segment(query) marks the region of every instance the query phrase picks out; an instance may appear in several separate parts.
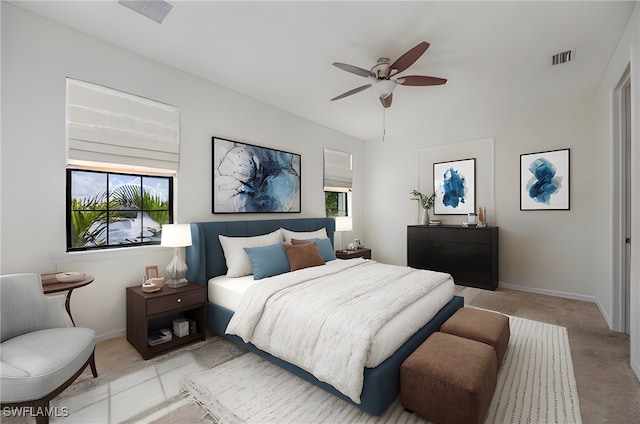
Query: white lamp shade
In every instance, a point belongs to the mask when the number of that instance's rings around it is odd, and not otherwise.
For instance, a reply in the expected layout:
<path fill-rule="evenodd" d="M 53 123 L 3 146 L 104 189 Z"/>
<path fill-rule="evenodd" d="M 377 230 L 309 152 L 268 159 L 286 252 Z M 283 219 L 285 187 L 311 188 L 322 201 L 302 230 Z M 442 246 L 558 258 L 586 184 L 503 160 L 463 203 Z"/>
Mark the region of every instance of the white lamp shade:
<path fill-rule="evenodd" d="M 347 231 L 351 231 L 352 229 L 352 218 L 350 217 L 335 217 L 336 224 L 336 228 L 335 231 L 340 232 Z"/>
<path fill-rule="evenodd" d="M 168 247 L 181 247 L 190 246 L 192 243 L 190 224 L 166 224 L 162 226 L 161 246 Z"/>

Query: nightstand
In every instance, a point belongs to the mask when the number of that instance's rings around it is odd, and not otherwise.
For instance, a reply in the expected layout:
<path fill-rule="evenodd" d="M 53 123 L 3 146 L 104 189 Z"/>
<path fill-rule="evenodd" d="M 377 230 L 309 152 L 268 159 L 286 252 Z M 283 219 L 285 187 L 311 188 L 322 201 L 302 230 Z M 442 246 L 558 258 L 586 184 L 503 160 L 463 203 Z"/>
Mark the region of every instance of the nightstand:
<path fill-rule="evenodd" d="M 335 254 L 338 259 L 349 259 L 358 258 L 371 259 L 371 249 L 365 248 L 360 248 L 355 250 L 341 251 L 336 251 Z"/>
<path fill-rule="evenodd" d="M 160 291 L 152 293 L 143 292 L 140 285 L 126 288 L 127 339 L 138 351 L 144 359 L 148 359 L 156 355 L 199 339 L 205 341 L 205 330 L 206 290 L 204 286 L 190 282 L 187 286 L 176 288 L 163 287 Z M 181 337 L 172 334 L 171 340 L 151 347 L 148 342 L 149 333 L 165 328 L 173 330 L 173 320 L 177 318 L 185 318 L 195 321 L 195 331 L 190 331 L 188 335 Z"/>

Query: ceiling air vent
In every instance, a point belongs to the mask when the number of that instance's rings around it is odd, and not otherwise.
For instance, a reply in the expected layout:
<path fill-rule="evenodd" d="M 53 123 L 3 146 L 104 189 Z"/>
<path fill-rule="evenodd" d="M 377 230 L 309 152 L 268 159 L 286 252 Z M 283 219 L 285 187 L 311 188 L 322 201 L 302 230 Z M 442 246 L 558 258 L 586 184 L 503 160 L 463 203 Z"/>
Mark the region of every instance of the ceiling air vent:
<path fill-rule="evenodd" d="M 574 59 L 575 59 L 575 50 L 569 50 L 567 51 L 561 52 L 556 54 L 552 56 L 552 66 L 557 65 L 559 65 L 570 61 Z"/>
<path fill-rule="evenodd" d="M 120 0 L 119 3 L 129 8 L 158 23 L 162 23 L 166 17 L 173 8 L 172 4 L 166 1 L 160 0 Z"/>

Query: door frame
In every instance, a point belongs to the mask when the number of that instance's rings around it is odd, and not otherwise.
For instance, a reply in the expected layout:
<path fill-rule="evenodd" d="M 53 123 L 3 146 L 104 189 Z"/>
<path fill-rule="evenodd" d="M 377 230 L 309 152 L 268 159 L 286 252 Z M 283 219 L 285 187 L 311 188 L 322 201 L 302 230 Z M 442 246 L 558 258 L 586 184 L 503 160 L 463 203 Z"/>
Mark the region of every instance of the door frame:
<path fill-rule="evenodd" d="M 612 297 L 611 326 L 612 330 L 626 332 L 631 331 L 626 326 L 626 300 L 628 296 L 625 283 L 625 270 L 627 265 L 626 250 L 626 240 L 625 226 L 626 220 L 625 193 L 627 168 L 625 158 L 625 153 L 630 156 L 631 152 L 626 152 L 626 143 L 627 131 L 631 131 L 632 123 L 627 120 L 627 107 L 631 108 L 631 104 L 627 105 L 624 100 L 624 89 L 631 84 L 631 66 L 628 64 L 613 92 L 613 128 L 612 159 L 612 221 L 611 225 L 612 243 L 611 271 L 612 275 Z"/>

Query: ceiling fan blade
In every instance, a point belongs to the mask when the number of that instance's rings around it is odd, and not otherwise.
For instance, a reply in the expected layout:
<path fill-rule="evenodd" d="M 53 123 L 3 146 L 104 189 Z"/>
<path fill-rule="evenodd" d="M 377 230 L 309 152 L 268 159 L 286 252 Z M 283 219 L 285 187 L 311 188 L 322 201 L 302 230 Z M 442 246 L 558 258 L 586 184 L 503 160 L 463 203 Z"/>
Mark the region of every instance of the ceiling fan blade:
<path fill-rule="evenodd" d="M 371 72 L 368 70 L 351 65 L 337 62 L 334 62 L 333 65 L 343 70 L 360 76 L 367 77 L 371 77 Z"/>
<path fill-rule="evenodd" d="M 408 86 L 426 86 L 441 85 L 446 83 L 447 79 L 428 76 L 405 76 L 396 79 L 396 83 L 401 85 Z"/>
<path fill-rule="evenodd" d="M 390 67 L 391 70 L 395 69 L 398 73 L 402 72 L 412 65 L 429 47 L 431 45 L 427 42 L 423 41 L 408 51 L 396 60 Z"/>
<path fill-rule="evenodd" d="M 355 94 L 368 88 L 371 87 L 371 84 L 367 84 L 362 86 L 361 86 L 348 91 L 342 94 L 331 99 L 331 101 L 337 100 Z"/>
<path fill-rule="evenodd" d="M 385 98 L 385 96 L 381 96 L 379 97 L 382 104 L 384 108 L 389 108 L 391 105 L 393 97 L 393 93 L 389 93 Z"/>

